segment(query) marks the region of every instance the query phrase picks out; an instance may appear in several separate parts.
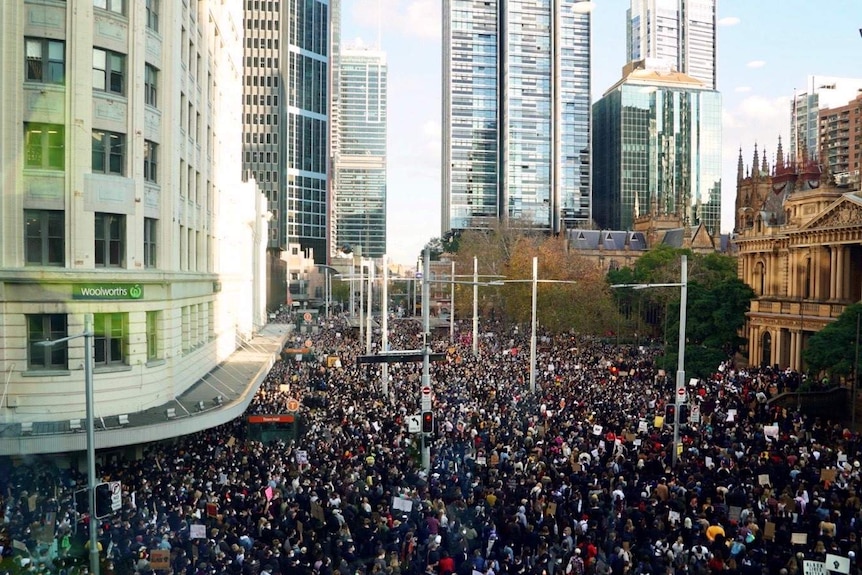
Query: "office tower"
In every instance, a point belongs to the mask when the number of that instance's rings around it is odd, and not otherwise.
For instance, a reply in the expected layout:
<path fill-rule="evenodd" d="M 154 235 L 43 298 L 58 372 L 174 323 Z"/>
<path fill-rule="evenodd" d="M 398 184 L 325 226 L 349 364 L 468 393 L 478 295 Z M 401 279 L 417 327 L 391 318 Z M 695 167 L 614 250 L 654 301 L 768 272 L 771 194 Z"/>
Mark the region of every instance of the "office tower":
<path fill-rule="evenodd" d="M 3 304 L 0 314 L 0 370 L 4 378 L 0 416 L 5 423 L 55 422 L 42 439 L 29 444 L 4 433 L 0 440 L 0 453 L 11 453 L 25 445 L 34 451 L 73 449 L 75 423 L 85 416 L 84 315 L 94 314 L 94 404 L 101 423 L 167 403 L 188 389 L 236 349 L 237 326 L 262 322 L 260 309 L 254 319 L 243 315 L 253 298 L 225 301 L 234 280 L 221 274 L 222 235 L 230 232 L 222 208 L 246 215 L 245 238 L 259 228 L 254 192 L 243 189 L 239 167 L 241 123 L 237 101 L 241 93 L 241 13 L 233 3 L 160 1 L 132 2 L 30 0 L 0 3 L 3 55 L 0 61 L 0 86 L 4 102 L 0 110 L 0 163 L 4 185 L 0 200 L 0 288 Z M 149 435 L 127 435 L 111 445 L 148 440 Z M 46 347 L 44 341 L 72 338 Z M 250 263 L 252 251 L 239 255 Z M 158 433 L 188 433 L 166 429 Z"/>
<path fill-rule="evenodd" d="M 708 89 L 716 89 L 716 0 L 632 0 L 627 13 L 627 62 L 634 62 L 649 59 L 661 59 L 678 71 L 702 81 Z"/>
<path fill-rule="evenodd" d="M 555 232 L 590 222 L 590 16 L 578 0 L 444 0 L 442 192 L 442 231 L 488 227 L 498 220 Z"/>
<path fill-rule="evenodd" d="M 819 115 L 819 133 L 820 159 L 823 171 L 829 173 L 838 185 L 856 184 L 860 181 L 859 174 L 862 157 L 862 131 L 858 128 L 862 122 L 862 93 L 845 105 L 832 108 L 821 108 Z"/>
<path fill-rule="evenodd" d="M 378 258 L 386 253 L 386 156 L 387 122 L 387 68 L 385 54 L 377 50 L 358 47 L 343 50 L 338 56 L 338 134 L 333 156 L 333 217 L 336 245 L 341 248 L 361 246 L 361 252 L 365 257 Z"/>
<path fill-rule="evenodd" d="M 832 108 L 846 105 L 862 92 L 862 79 L 821 76 L 808 76 L 806 91 L 797 91 L 791 103 L 791 122 L 790 155 L 792 161 L 801 162 L 811 158 L 820 161 L 819 128 L 819 114 L 821 109 Z"/>
<path fill-rule="evenodd" d="M 289 244 L 298 244 L 305 253 L 312 252 L 316 262 L 325 263 L 327 258 L 328 192 L 327 170 L 328 166 L 329 48 L 329 1 L 311 0 L 307 2 L 245 0 L 243 4 L 245 36 L 244 52 L 243 135 L 243 170 L 247 178 L 254 178 L 268 199 L 272 219 L 269 243 L 269 282 L 268 305 L 273 308 L 286 301 L 286 272 L 281 255 Z"/>
<path fill-rule="evenodd" d="M 721 179 L 721 99 L 719 93 L 706 87 L 701 81 L 673 70 L 663 62 L 648 62 L 629 63 L 623 70 L 623 78 L 606 92 L 593 108 L 594 125 L 593 158 L 594 169 L 593 214 L 598 225 L 605 229 L 632 230 L 635 218 L 647 215 L 677 217 L 681 226 L 692 227 L 702 223 L 714 237 L 720 230 Z"/>

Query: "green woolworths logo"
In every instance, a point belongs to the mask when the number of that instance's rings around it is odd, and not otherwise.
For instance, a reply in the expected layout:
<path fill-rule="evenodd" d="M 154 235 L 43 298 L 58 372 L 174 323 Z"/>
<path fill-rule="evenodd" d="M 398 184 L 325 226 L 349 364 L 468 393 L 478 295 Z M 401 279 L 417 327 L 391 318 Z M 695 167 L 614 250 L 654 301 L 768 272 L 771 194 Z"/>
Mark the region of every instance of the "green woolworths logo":
<path fill-rule="evenodd" d="M 82 284 L 78 285 L 73 285 L 72 299 L 110 300 L 123 299 L 137 300 L 143 298 L 143 287 L 139 284 Z"/>

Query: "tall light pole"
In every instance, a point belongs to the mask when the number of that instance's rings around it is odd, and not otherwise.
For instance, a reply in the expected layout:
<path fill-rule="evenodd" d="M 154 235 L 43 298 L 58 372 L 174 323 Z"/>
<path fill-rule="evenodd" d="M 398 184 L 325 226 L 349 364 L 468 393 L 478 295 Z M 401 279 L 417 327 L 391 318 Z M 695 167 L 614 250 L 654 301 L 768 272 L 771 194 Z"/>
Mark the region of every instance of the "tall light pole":
<path fill-rule="evenodd" d="M 500 284 L 531 282 L 531 327 L 530 350 L 529 387 L 531 393 L 536 393 L 537 349 L 537 287 L 539 283 L 577 284 L 577 280 L 538 279 L 538 257 L 534 256 L 532 260 L 532 278 L 528 280 L 522 280 L 516 279 L 499 281 Z"/>
<path fill-rule="evenodd" d="M 422 340 L 422 348 L 423 362 L 421 379 L 423 388 L 431 389 L 430 370 L 430 317 L 429 302 L 430 298 L 429 289 L 430 259 L 430 250 L 426 247 L 423 254 L 422 295 L 422 323 L 423 327 Z M 426 440 L 425 433 L 420 433 L 421 441 L 421 457 L 423 469 L 430 474 L 430 446 Z"/>
<path fill-rule="evenodd" d="M 372 323 L 373 290 L 374 272 L 374 261 L 370 259 L 368 261 L 368 271 L 367 282 L 368 280 L 367 297 L 366 324 L 365 337 L 366 337 L 365 344 L 366 354 L 371 355 L 372 339 L 372 331 L 371 327 Z"/>
<path fill-rule="evenodd" d="M 532 260 L 532 285 L 531 318 L 530 358 L 529 384 L 531 393 L 535 395 L 536 387 L 536 343 L 537 321 L 537 295 L 538 273 L 538 257 L 534 256 Z"/>
<path fill-rule="evenodd" d="M 474 357 L 478 355 L 478 260 L 476 256 L 474 256 L 473 261 L 473 309 L 472 332 L 472 353 Z"/>
<path fill-rule="evenodd" d="M 88 484 L 87 489 L 89 508 L 89 548 L 90 570 L 92 574 L 98 575 L 100 570 L 96 513 L 96 478 L 95 455 L 94 410 L 93 360 L 94 344 L 94 322 L 93 314 L 88 313 L 84 315 L 84 331 L 79 334 L 38 343 L 45 347 L 51 347 L 57 344 L 79 338 L 84 338 L 85 348 L 84 367 L 86 418 L 86 448 Z"/>
<path fill-rule="evenodd" d="M 381 304 L 380 303 L 381 313 L 381 350 L 383 354 L 389 352 L 388 333 L 388 285 L 389 281 L 388 270 L 388 256 L 384 254 L 382 260 L 383 264 L 382 277 Z M 388 379 L 388 363 L 383 363 L 381 367 L 381 389 L 382 393 L 385 398 L 389 398 Z"/>
<path fill-rule="evenodd" d="M 450 330 L 450 345 L 454 344 L 454 332 L 455 310 L 455 285 L 454 281 L 455 275 L 455 262 L 453 258 L 451 262 L 451 276 L 452 282 L 450 288 L 450 311 L 449 316 Z"/>
<path fill-rule="evenodd" d="M 643 289 L 657 287 L 680 287 L 680 316 L 678 354 L 678 362 L 675 391 L 675 416 L 673 428 L 672 465 L 676 468 L 680 448 L 679 437 L 679 430 L 680 408 L 686 395 L 684 363 L 685 357 L 686 312 L 687 304 L 687 255 L 681 254 L 681 279 L 679 283 L 631 284 L 616 284 L 610 287 L 615 288 L 622 288 Z"/>

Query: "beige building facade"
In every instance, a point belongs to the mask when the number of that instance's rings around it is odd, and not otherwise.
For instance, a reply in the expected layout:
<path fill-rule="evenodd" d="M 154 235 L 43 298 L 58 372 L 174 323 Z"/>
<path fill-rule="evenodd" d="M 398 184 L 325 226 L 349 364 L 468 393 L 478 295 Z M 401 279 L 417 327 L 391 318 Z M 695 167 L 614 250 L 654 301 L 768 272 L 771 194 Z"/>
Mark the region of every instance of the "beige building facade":
<path fill-rule="evenodd" d="M 86 313 L 94 315 L 94 414 L 103 420 L 161 405 L 180 395 L 237 349 L 237 344 L 265 323 L 261 280 L 267 217 L 254 184 L 241 183 L 241 137 L 242 11 L 237 2 L 147 0 L 14 0 L 1 3 L 0 116 L 0 293 L 0 366 L 5 381 L 0 396 L 0 421 L 12 426 L 57 421 L 60 433 L 85 414 L 82 332 Z M 0 454 L 19 451 L 0 437 Z M 40 342 L 73 337 L 48 348 Z"/>
<path fill-rule="evenodd" d="M 741 153 L 738 170 L 735 243 L 738 250 L 738 276 L 755 290 L 756 298 L 752 302 L 744 330 L 748 341 L 748 362 L 752 365 L 771 365 L 803 371 L 805 367 L 803 353 L 810 337 L 840 316 L 847 306 L 862 299 L 862 198 L 857 191 L 838 186 L 822 177 L 816 163 L 811 161 L 794 161 L 784 157 L 780 141 L 775 165 L 770 168 L 765 157 L 761 161 L 756 151 L 751 169 L 744 169 Z"/>

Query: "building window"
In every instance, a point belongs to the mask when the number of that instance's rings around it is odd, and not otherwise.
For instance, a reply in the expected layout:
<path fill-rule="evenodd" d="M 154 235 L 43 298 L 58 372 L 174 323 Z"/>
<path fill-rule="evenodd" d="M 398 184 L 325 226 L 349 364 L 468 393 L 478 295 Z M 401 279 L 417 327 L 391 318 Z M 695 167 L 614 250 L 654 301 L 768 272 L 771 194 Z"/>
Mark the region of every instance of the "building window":
<path fill-rule="evenodd" d="M 25 168 L 38 169 L 63 170 L 65 166 L 65 146 L 64 129 L 63 125 L 24 123 Z"/>
<path fill-rule="evenodd" d="M 125 76 L 125 64 L 126 56 L 112 51 L 99 48 L 93 48 L 93 90 L 109 92 L 119 94 L 124 94 Z"/>
<path fill-rule="evenodd" d="M 64 370 L 68 368 L 68 342 L 61 342 L 50 346 L 44 345 L 45 341 L 60 339 L 67 336 L 67 316 L 63 314 L 34 314 L 26 316 L 28 329 L 28 368 L 42 370 Z"/>
<path fill-rule="evenodd" d="M 148 140 L 144 140 L 144 167 L 143 172 L 144 180 L 149 182 L 156 183 L 158 182 L 157 171 L 158 149 L 158 144 Z"/>
<path fill-rule="evenodd" d="M 65 47 L 63 41 L 35 38 L 25 38 L 26 76 L 27 81 L 58 84 L 63 84 L 65 77 Z"/>
<path fill-rule="evenodd" d="M 160 359 L 159 339 L 158 337 L 160 318 L 160 312 L 156 311 L 146 311 L 146 329 L 147 351 L 147 360 L 150 361 Z"/>
<path fill-rule="evenodd" d="M 125 135 L 111 132 L 94 130 L 92 134 L 92 172 L 120 175 L 125 175 Z"/>
<path fill-rule="evenodd" d="M 65 250 L 64 246 L 65 238 L 65 216 L 63 211 L 51 210 L 24 210 L 25 226 L 25 264 L 39 266 L 63 266 L 65 259 Z"/>
<path fill-rule="evenodd" d="M 157 220 L 153 218 L 144 218 L 143 242 L 144 244 L 144 264 L 145 268 L 152 268 L 156 267 L 157 261 Z"/>
<path fill-rule="evenodd" d="M 145 64 L 145 88 L 144 92 L 145 104 L 155 107 L 157 107 L 157 94 L 158 69 L 150 64 Z"/>
<path fill-rule="evenodd" d="M 125 314 L 121 313 L 107 313 L 105 314 L 94 314 L 94 364 L 103 366 L 110 365 L 122 364 L 124 360 Z"/>
<path fill-rule="evenodd" d="M 124 264 L 125 240 L 125 215 L 102 213 L 95 213 L 95 266 L 100 267 L 120 267 Z"/>
<path fill-rule="evenodd" d="M 146 0 L 146 24 L 147 28 L 155 32 L 159 31 L 159 0 Z"/>
<path fill-rule="evenodd" d="M 118 14 L 125 14 L 124 8 L 125 0 L 93 0 L 93 6 L 100 9 L 109 11 Z"/>

